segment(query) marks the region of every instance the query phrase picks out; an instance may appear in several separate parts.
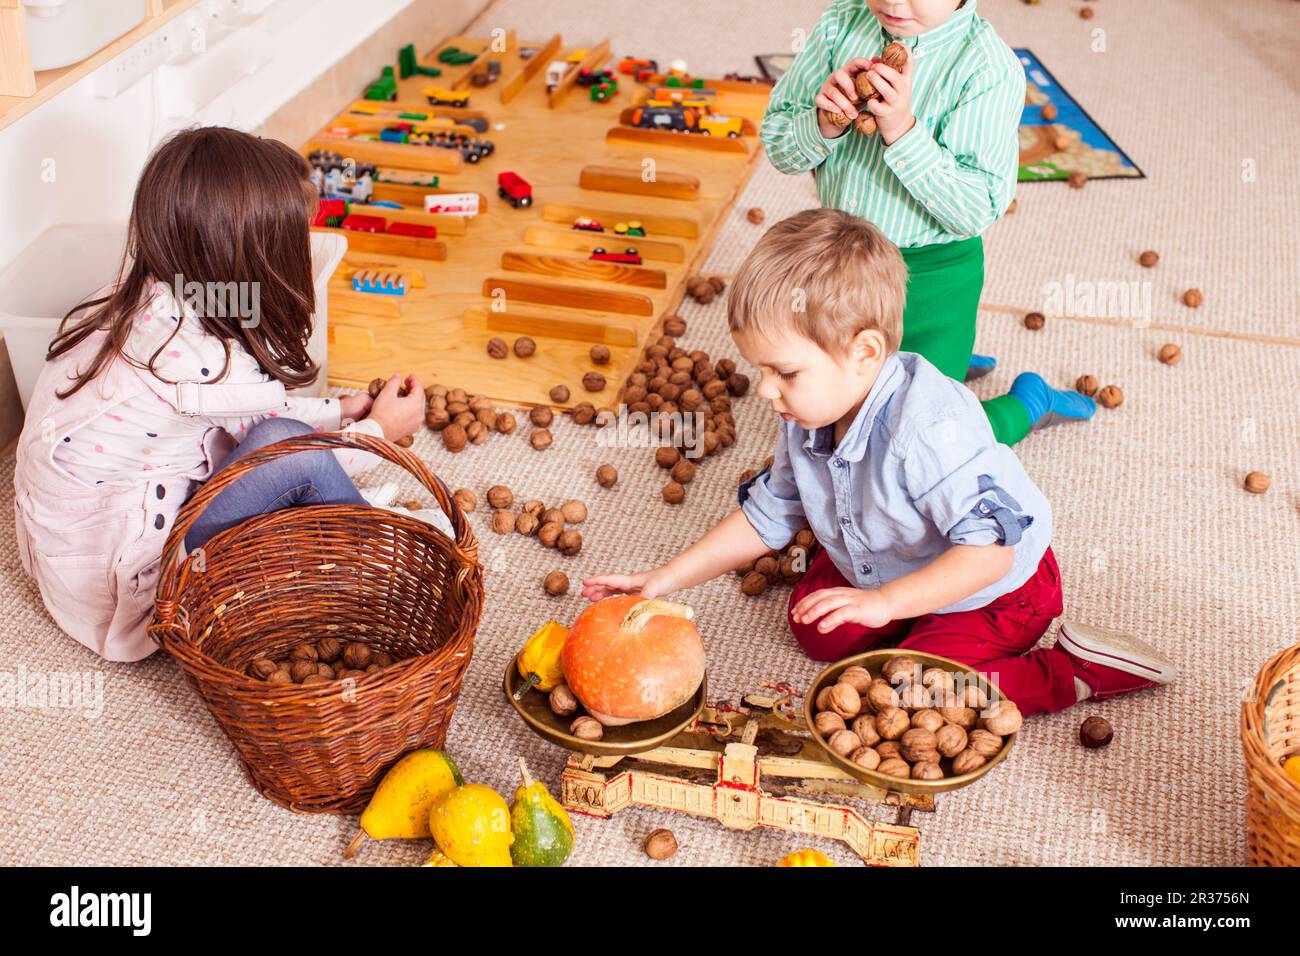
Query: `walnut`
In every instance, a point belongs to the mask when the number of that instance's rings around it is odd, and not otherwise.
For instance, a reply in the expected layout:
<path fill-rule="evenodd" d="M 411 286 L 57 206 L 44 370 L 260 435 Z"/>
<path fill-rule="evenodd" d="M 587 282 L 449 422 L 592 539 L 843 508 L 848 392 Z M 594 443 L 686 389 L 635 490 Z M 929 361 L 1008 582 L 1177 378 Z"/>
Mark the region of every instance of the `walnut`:
<path fill-rule="evenodd" d="M 840 756 L 846 756 L 863 746 L 862 742 L 854 732 L 846 729 L 835 731 L 828 739 L 827 744 L 831 750 Z"/>
<path fill-rule="evenodd" d="M 678 842 L 670 830 L 660 828 L 653 831 L 648 835 L 644 843 L 644 852 L 651 858 L 657 860 L 667 859 L 675 854 L 678 849 Z"/>
<path fill-rule="evenodd" d="M 1181 349 L 1178 345 L 1171 343 L 1167 343 L 1161 347 L 1158 353 L 1159 360 L 1164 364 L 1172 366 L 1177 364 L 1181 361 L 1182 355 Z"/>
<path fill-rule="evenodd" d="M 406 435 L 394 440 L 394 444 L 402 448 L 408 448 L 412 446 L 414 441 L 414 435 Z"/>
<path fill-rule="evenodd" d="M 672 479 L 682 485 L 689 484 L 695 476 L 695 465 L 687 459 L 683 458 L 671 468 L 670 475 Z"/>
<path fill-rule="evenodd" d="M 548 595 L 555 596 L 559 596 L 567 593 L 569 586 L 569 580 L 567 576 L 563 571 L 555 570 L 547 574 L 543 583 L 544 589 Z"/>
<path fill-rule="evenodd" d="M 1099 382 L 1095 376 L 1085 374 L 1077 378 L 1074 389 L 1081 394 L 1091 397 L 1095 395 L 1099 388 Z"/>
<path fill-rule="evenodd" d="M 548 704 L 552 712 L 559 716 L 569 716 L 576 711 L 578 704 L 576 697 L 566 683 L 559 683 L 551 691 L 548 696 Z"/>
<path fill-rule="evenodd" d="M 463 451 L 468 441 L 468 436 L 463 426 L 453 423 L 445 427 L 441 433 L 444 444 L 448 451 L 455 453 Z"/>
<path fill-rule="evenodd" d="M 316 663 L 316 671 L 318 675 L 330 680 L 334 680 L 334 671 L 332 665 L 325 663 Z"/>
<path fill-rule="evenodd" d="M 1244 483 L 1244 489 L 1249 492 L 1255 494 L 1262 494 L 1268 491 L 1271 485 L 1271 479 L 1268 474 L 1258 471 L 1252 471 L 1245 476 Z"/>
<path fill-rule="evenodd" d="M 541 405 L 533 407 L 530 411 L 529 416 L 530 422 L 535 426 L 541 428 L 547 428 L 553 422 L 553 410 L 548 406 Z"/>
<path fill-rule="evenodd" d="M 686 333 L 687 325 L 684 319 L 677 315 L 672 315 L 665 318 L 663 329 L 665 334 L 674 337 L 681 337 Z"/>
<path fill-rule="evenodd" d="M 1079 735 L 1081 744 L 1088 749 L 1098 749 L 1106 746 L 1113 740 L 1113 729 L 1110 723 L 1102 717 L 1094 715 L 1086 718 L 1080 726 Z"/>
<path fill-rule="evenodd" d="M 825 685 L 818 693 L 815 699 L 815 706 L 818 711 L 824 711 L 830 709 L 829 698 L 832 685 Z"/>
<path fill-rule="evenodd" d="M 278 664 L 266 658 L 257 658 L 249 665 L 248 670 L 249 675 L 261 680 L 266 680 L 280 668 Z"/>
<path fill-rule="evenodd" d="M 778 560 L 770 556 L 764 556 L 756 561 L 754 569 L 756 572 L 761 573 L 766 577 L 769 583 L 774 583 L 780 576 L 780 570 Z"/>
<path fill-rule="evenodd" d="M 588 716 L 580 716 L 570 724 L 570 732 L 579 739 L 592 741 L 599 740 L 603 737 L 603 726 L 595 719 Z"/>
<path fill-rule="evenodd" d="M 883 760 L 888 759 L 901 758 L 901 745 L 896 741 L 892 741 L 882 740 L 873 746 Z"/>
<path fill-rule="evenodd" d="M 671 481 L 663 486 L 662 495 L 664 501 L 670 504 L 679 504 L 683 502 L 685 497 L 685 488 L 679 483 L 675 481 Z"/>
<path fill-rule="evenodd" d="M 381 651 L 372 651 L 371 656 L 371 662 L 381 668 L 389 667 L 394 663 L 394 659 L 389 653 Z"/>
<path fill-rule="evenodd" d="M 877 679 L 872 681 L 867 692 L 867 702 L 873 712 L 880 713 L 886 710 L 899 707 L 899 699 L 897 691 L 884 679 Z"/>
<path fill-rule="evenodd" d="M 866 769 L 871 770 L 876 769 L 881 761 L 878 752 L 869 746 L 862 746 L 847 756 L 852 762 Z"/>
<path fill-rule="evenodd" d="M 440 399 L 445 401 L 449 391 L 445 385 L 434 383 L 425 388 L 426 398 L 430 400 L 436 399 Z"/>
<path fill-rule="evenodd" d="M 1117 407 L 1123 403 L 1124 397 L 1122 391 L 1118 386 L 1112 385 L 1108 385 L 1100 389 L 1097 395 L 1097 400 L 1099 404 L 1108 409 Z"/>
<path fill-rule="evenodd" d="M 910 727 L 910 719 L 904 710 L 894 707 L 885 709 L 876 714 L 875 723 L 877 731 L 884 740 L 898 740 Z"/>
<path fill-rule="evenodd" d="M 869 671 L 862 667 L 853 665 L 841 672 L 838 679 L 853 686 L 861 695 L 866 693 L 870 686 L 873 679 Z"/>
<path fill-rule="evenodd" d="M 1081 171 L 1077 170 L 1070 172 L 1067 181 L 1069 187 L 1073 189 L 1082 189 L 1085 185 L 1089 177 Z"/>
<path fill-rule="evenodd" d="M 376 377 L 368 384 L 367 391 L 370 398 L 377 398 L 384 387 L 386 383 L 385 379 Z"/>
<path fill-rule="evenodd" d="M 503 411 L 495 414 L 494 426 L 497 431 L 503 434 L 512 434 L 515 430 L 517 425 L 517 421 L 514 415 L 509 412 Z"/>
<path fill-rule="evenodd" d="M 832 710 L 847 720 L 858 715 L 861 710 L 861 697 L 851 684 L 840 682 L 832 686 L 828 701 Z"/>
<path fill-rule="evenodd" d="M 599 485 L 606 488 L 614 486 L 618 479 L 618 474 L 616 469 L 611 464 L 601 464 L 596 471 L 596 479 Z"/>
<path fill-rule="evenodd" d="M 582 537 L 580 532 L 575 529 L 567 529 L 562 531 L 557 540 L 557 547 L 565 556 L 572 556 L 577 554 L 581 551 L 582 545 Z"/>
<path fill-rule="evenodd" d="M 513 502 L 513 493 L 507 486 L 501 485 L 497 485 L 490 488 L 487 493 L 487 499 L 490 506 L 495 509 L 499 509 L 508 508 Z"/>
<path fill-rule="evenodd" d="M 531 499 L 524 502 L 520 511 L 536 516 L 541 520 L 543 514 L 546 510 L 544 503 L 539 499 Z"/>
<path fill-rule="evenodd" d="M 837 714 L 830 710 L 818 712 L 814 719 L 814 727 L 823 737 L 828 739 L 838 731 L 846 730 L 845 721 Z"/>
<path fill-rule="evenodd" d="M 444 407 L 444 409 L 431 409 L 426 412 L 425 419 L 426 426 L 435 431 L 440 431 L 446 427 L 450 422 L 450 416 Z"/>
<path fill-rule="evenodd" d="M 874 747 L 881 742 L 881 737 L 876 728 L 874 717 L 864 713 L 854 719 L 851 728 L 857 735 L 864 745 Z"/>
<path fill-rule="evenodd" d="M 301 682 L 303 686 L 309 686 L 323 684 L 332 682 L 332 676 L 326 676 L 318 673 L 309 675 Z"/>
<path fill-rule="evenodd" d="M 550 389 L 549 394 L 551 401 L 560 404 L 569 401 L 570 393 L 568 387 L 562 384 L 557 385 Z"/>
<path fill-rule="evenodd" d="M 487 354 L 491 357 L 497 359 L 502 359 L 506 358 L 509 350 L 506 342 L 502 339 L 498 337 L 492 337 L 487 344 Z"/>
<path fill-rule="evenodd" d="M 596 411 L 593 405 L 585 401 L 574 406 L 570 413 L 571 417 L 575 424 L 584 425 L 589 424 L 596 418 Z"/>
<path fill-rule="evenodd" d="M 604 365 L 609 363 L 611 356 L 610 350 L 607 345 L 597 344 L 590 348 L 589 355 L 593 363 L 599 365 Z"/>
<path fill-rule="evenodd" d="M 759 207 L 752 207 L 747 210 L 746 215 L 747 220 L 753 224 L 760 224 L 764 222 L 765 218 L 765 213 L 763 209 Z"/>
<path fill-rule="evenodd" d="M 848 126 L 852 121 L 849 117 L 837 110 L 833 111 L 821 110 L 821 113 L 834 125 L 842 128 Z"/>
<path fill-rule="evenodd" d="M 655 453 L 655 460 L 657 465 L 662 468 L 670 469 L 676 465 L 681 458 L 680 452 L 675 447 L 669 446 L 660 446 Z"/>
<path fill-rule="evenodd" d="M 968 744 L 968 736 L 965 730 L 955 724 L 943 724 L 935 733 L 937 751 L 944 757 L 952 757 L 964 750 Z"/>
<path fill-rule="evenodd" d="M 267 682 L 271 684 L 286 684 L 293 683 L 293 681 L 290 669 L 280 666 L 266 678 Z"/>
<path fill-rule="evenodd" d="M 1045 103 L 1040 110 L 1040 116 L 1044 121 L 1049 123 L 1054 122 L 1058 115 L 1058 109 L 1053 103 Z"/>
<path fill-rule="evenodd" d="M 521 511 L 515 521 L 515 530 L 519 533 L 526 536 L 530 536 L 534 534 L 539 530 L 541 523 L 537 515 L 529 512 Z"/>
<path fill-rule="evenodd" d="M 487 438 L 489 433 L 485 425 L 480 421 L 473 421 L 465 429 L 468 440 L 472 443 L 476 445 L 482 444 Z"/>
<path fill-rule="evenodd" d="M 724 358 L 719 360 L 715 365 L 715 370 L 719 378 L 725 379 L 736 372 L 737 368 L 736 364 L 733 360 Z"/>
<path fill-rule="evenodd" d="M 513 346 L 514 353 L 519 357 L 525 358 L 533 355 L 536 350 L 536 344 L 534 340 L 526 336 L 521 336 L 514 341 Z"/>
<path fill-rule="evenodd" d="M 899 706 L 906 710 L 913 711 L 930 707 L 932 700 L 932 696 L 929 689 L 918 683 L 903 686 L 899 694 Z"/>
<path fill-rule="evenodd" d="M 306 642 L 296 645 L 289 654 L 291 661 L 305 661 L 313 663 L 319 661 L 319 654 L 316 646 L 313 643 Z"/>
<path fill-rule="evenodd" d="M 553 442 L 553 438 L 552 434 L 548 429 L 542 428 L 537 428 L 529 435 L 529 442 L 533 448 L 540 451 L 549 448 Z"/>
<path fill-rule="evenodd" d="M 882 760 L 876 769 L 879 773 L 897 778 L 906 779 L 910 777 L 911 769 L 907 762 L 900 758 L 896 757 Z"/>
<path fill-rule="evenodd" d="M 978 769 L 988 761 L 985 756 L 968 748 L 956 755 L 952 760 L 952 767 L 954 774 L 963 775 Z"/>
<path fill-rule="evenodd" d="M 944 773 L 940 765 L 937 761 L 917 761 L 910 769 L 910 775 L 912 779 L 923 780 L 940 780 L 944 778 Z"/>
<path fill-rule="evenodd" d="M 487 429 L 495 429 L 497 422 L 497 415 L 495 410 L 491 408 L 481 408 L 476 412 L 477 420 Z"/>
<path fill-rule="evenodd" d="M 920 664 L 915 658 L 905 655 L 901 655 L 887 660 L 881 669 L 881 674 L 884 679 L 894 686 L 902 686 L 919 682 L 922 676 L 922 669 Z"/>
<path fill-rule="evenodd" d="M 1003 699 L 993 703 L 984 713 L 979 722 L 980 728 L 1004 737 L 1017 732 L 1020 728 L 1023 718 L 1016 704 L 1008 699 Z"/>
<path fill-rule="evenodd" d="M 962 749 L 969 749 L 986 757 L 994 756 L 1002 749 L 1004 742 L 1002 737 L 983 729 L 977 729 L 970 732 L 968 738 L 967 747 Z"/>
<path fill-rule="evenodd" d="M 964 706 L 945 706 L 938 709 L 943 719 L 949 723 L 954 724 L 968 731 L 975 727 L 978 712 L 973 708 Z"/>
<path fill-rule="evenodd" d="M 742 577 L 741 587 L 742 593 L 748 596 L 758 596 L 764 593 L 769 583 L 767 576 L 756 570 L 750 570 Z"/>
<path fill-rule="evenodd" d="M 935 733 L 923 728 L 913 728 L 906 731 L 899 740 L 903 758 L 912 763 L 938 760 L 937 741 Z"/>
<path fill-rule="evenodd" d="M 965 706 L 980 710 L 988 705 L 988 697 L 985 691 L 974 680 L 973 676 L 969 676 L 970 683 L 963 683 L 961 690 L 961 699 Z"/>
<path fill-rule="evenodd" d="M 955 679 L 951 673 L 941 668 L 932 667 L 924 670 L 921 676 L 921 684 L 932 691 L 951 691 L 954 687 Z"/>
<path fill-rule="evenodd" d="M 1158 253 L 1152 250 L 1146 250 L 1141 253 L 1138 258 L 1140 265 L 1147 268 L 1151 268 L 1157 265 L 1159 258 Z"/>
<path fill-rule="evenodd" d="M 474 493 L 470 489 L 462 488 L 454 492 L 453 499 L 463 512 L 468 513 L 475 511 L 477 503 L 477 499 Z"/>
<path fill-rule="evenodd" d="M 550 523 L 544 522 L 538 532 L 539 541 L 546 547 L 551 548 L 556 547 L 560 536 L 564 530 L 563 524 L 554 522 Z"/>
<path fill-rule="evenodd" d="M 604 376 L 594 371 L 585 373 L 582 379 L 583 388 L 590 392 L 599 392 L 605 389 L 606 385 L 606 380 Z"/>
<path fill-rule="evenodd" d="M 566 520 L 563 511 L 558 508 L 550 508 L 544 510 L 540 517 L 543 524 L 552 523 L 557 523 L 562 526 L 566 524 Z"/>
<path fill-rule="evenodd" d="M 517 520 L 517 516 L 513 511 L 502 509 L 493 512 L 491 524 L 493 531 L 497 533 L 506 533 L 515 529 Z"/>
<path fill-rule="evenodd" d="M 911 724 L 913 728 L 921 728 L 931 732 L 936 732 L 945 725 L 942 717 L 935 709 L 925 708 L 916 711 L 911 717 Z"/>
<path fill-rule="evenodd" d="M 586 506 L 582 501 L 575 499 L 571 499 L 563 503 L 560 509 L 564 519 L 569 523 L 575 524 L 582 523 L 588 516 L 588 511 Z"/>
<path fill-rule="evenodd" d="M 343 646 L 342 642 L 335 638 L 331 637 L 327 637 L 319 640 L 316 644 L 317 660 L 328 663 L 337 660 L 342 652 Z"/>
<path fill-rule="evenodd" d="M 468 402 L 469 396 L 465 389 L 457 387 L 449 390 L 444 394 L 449 403 L 454 402 Z"/>
<path fill-rule="evenodd" d="M 750 385 L 749 378 L 741 373 L 734 373 L 727 378 L 727 387 L 728 391 L 732 396 L 741 397 L 745 395 Z"/>
<path fill-rule="evenodd" d="M 342 660 L 351 669 L 364 669 L 371 661 L 371 651 L 368 645 L 358 642 L 350 642 L 343 648 Z"/>

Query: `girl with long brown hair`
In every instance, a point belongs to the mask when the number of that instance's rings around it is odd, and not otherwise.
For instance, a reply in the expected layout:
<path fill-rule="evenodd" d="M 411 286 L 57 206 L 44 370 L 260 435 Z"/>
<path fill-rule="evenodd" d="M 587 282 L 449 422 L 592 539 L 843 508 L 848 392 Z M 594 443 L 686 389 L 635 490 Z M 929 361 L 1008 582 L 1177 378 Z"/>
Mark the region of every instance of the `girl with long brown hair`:
<path fill-rule="evenodd" d="M 315 307 L 309 234 L 316 198 L 306 162 L 286 144 L 215 126 L 181 131 L 160 145 L 147 162 L 134 196 L 123 263 L 113 286 L 68 313 L 52 343 L 28 408 L 15 470 L 16 530 L 23 567 L 37 579 L 46 606 L 61 628 L 108 660 L 138 660 L 156 649 L 146 634 L 163 545 L 184 500 L 214 471 L 256 448 L 312 430 L 353 430 L 391 439 L 414 432 L 423 417 L 423 392 L 414 377 L 394 376 L 377 397 L 309 398 L 285 390 L 313 382 L 320 371 L 307 353 Z M 187 536 L 188 548 L 253 515 L 300 504 L 367 503 L 348 476 L 374 463 L 373 455 L 342 451 L 299 453 L 260 467 L 220 494 Z"/>

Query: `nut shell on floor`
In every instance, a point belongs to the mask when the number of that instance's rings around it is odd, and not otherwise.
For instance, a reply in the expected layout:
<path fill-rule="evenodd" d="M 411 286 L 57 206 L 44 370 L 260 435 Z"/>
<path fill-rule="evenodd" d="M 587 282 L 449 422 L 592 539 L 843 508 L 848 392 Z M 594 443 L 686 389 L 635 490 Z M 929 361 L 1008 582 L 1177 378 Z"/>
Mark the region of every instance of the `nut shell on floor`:
<path fill-rule="evenodd" d="M 513 351 L 519 357 L 531 357 L 536 351 L 536 344 L 534 340 L 526 336 L 517 337 L 513 344 Z"/>
<path fill-rule="evenodd" d="M 1023 319 L 1023 323 L 1025 327 L 1031 330 L 1039 330 L 1043 328 L 1045 324 L 1045 316 L 1042 312 L 1033 311 L 1025 315 Z"/>
<path fill-rule="evenodd" d="M 1089 397 L 1095 396 L 1099 389 L 1100 385 L 1096 377 L 1091 375 L 1081 375 L 1076 380 L 1074 388 L 1076 392 Z"/>
<path fill-rule="evenodd" d="M 1181 361 L 1182 355 L 1181 348 L 1176 344 L 1168 343 L 1161 347 L 1158 353 L 1159 360 L 1164 364 L 1172 366 L 1177 364 Z"/>
<path fill-rule="evenodd" d="M 1122 391 L 1118 386 L 1108 385 L 1103 387 L 1097 392 L 1096 399 L 1098 403 L 1104 408 L 1111 409 L 1119 407 L 1124 402 L 1124 396 Z"/>
<path fill-rule="evenodd" d="M 1203 304 L 1204 298 L 1203 294 L 1198 288 L 1191 288 L 1184 292 L 1182 298 L 1182 302 L 1189 307 L 1194 308 L 1198 308 Z"/>
<path fill-rule="evenodd" d="M 614 466 L 607 464 L 601 464 L 596 471 L 596 479 L 598 484 L 603 487 L 608 488 L 612 487 L 618 482 L 618 473 Z"/>
<path fill-rule="evenodd" d="M 1146 268 L 1154 268 L 1159 262 L 1159 254 L 1153 250 L 1147 250 L 1140 253 L 1138 258 L 1139 264 Z"/>
<path fill-rule="evenodd" d="M 1249 492 L 1255 494 L 1262 494 L 1268 491 L 1271 485 L 1271 479 L 1268 474 L 1258 471 L 1252 471 L 1245 476 L 1244 483 L 1244 489 Z"/>
<path fill-rule="evenodd" d="M 666 829 L 656 829 L 648 835 L 643 845 L 644 851 L 650 858 L 657 860 L 668 859 L 678 851 L 678 843 L 673 833 Z"/>
<path fill-rule="evenodd" d="M 558 569 L 547 574 L 543 583 L 544 589 L 548 595 L 555 596 L 560 596 L 565 594 L 569 589 L 570 583 L 566 574 Z"/>
<path fill-rule="evenodd" d="M 537 428 L 530 434 L 529 439 L 530 445 L 535 449 L 540 451 L 549 448 L 553 442 L 553 437 L 550 431 L 544 428 Z"/>

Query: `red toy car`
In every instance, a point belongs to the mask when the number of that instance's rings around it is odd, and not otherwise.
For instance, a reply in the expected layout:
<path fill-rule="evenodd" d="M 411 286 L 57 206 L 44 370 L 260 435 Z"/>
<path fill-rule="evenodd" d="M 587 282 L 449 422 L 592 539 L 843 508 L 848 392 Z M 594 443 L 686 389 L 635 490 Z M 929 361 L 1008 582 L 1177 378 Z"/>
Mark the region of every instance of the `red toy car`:
<path fill-rule="evenodd" d="M 642 265 L 642 258 L 636 249 L 632 247 L 627 248 L 624 253 L 609 253 L 602 247 L 596 247 L 592 252 L 590 260 L 636 265 Z"/>
<path fill-rule="evenodd" d="M 511 171 L 498 173 L 498 193 L 500 197 L 509 201 L 514 208 L 526 207 L 532 205 L 532 187 L 526 180 Z"/>

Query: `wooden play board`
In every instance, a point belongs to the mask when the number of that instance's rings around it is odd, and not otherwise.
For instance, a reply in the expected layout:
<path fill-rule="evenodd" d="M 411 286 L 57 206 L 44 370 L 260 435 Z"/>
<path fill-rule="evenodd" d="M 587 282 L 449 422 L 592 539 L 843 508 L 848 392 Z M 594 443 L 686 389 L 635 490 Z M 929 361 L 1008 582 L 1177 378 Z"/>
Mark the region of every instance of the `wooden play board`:
<path fill-rule="evenodd" d="M 397 102 L 355 101 L 301 148 L 304 155 L 321 147 L 390 170 L 440 176 L 438 189 L 377 183 L 375 198 L 403 203 L 401 210 L 354 205 L 351 211 L 438 226 L 435 241 L 336 230 L 349 239 L 349 253 L 329 284 L 329 382 L 354 388 L 400 371 L 516 405 L 551 403 L 547 392 L 558 383 L 569 386 L 571 401 L 612 407 L 643 346 L 681 299 L 686 279 L 697 273 L 724 219 L 762 155 L 755 131 L 767 105 L 768 87 L 718 81 L 714 111 L 743 118 L 746 133 L 738 139 L 632 129 L 619 123 L 624 112 L 642 100 L 648 87 L 618 72 L 619 91 L 607 103 L 592 103 L 587 89 L 575 83 L 579 67 L 616 69 L 607 41 L 597 42 L 554 92 L 546 92 L 547 65 L 576 53 L 558 35 L 543 41 L 517 41 L 513 31 L 498 40 L 455 36 L 419 61 L 442 69 L 442 76 L 399 78 Z M 458 119 L 484 117 L 495 152 L 477 164 L 463 163 L 457 151 L 427 146 L 330 137 L 338 127 L 373 133 L 399 121 L 402 110 Z M 424 281 L 401 297 L 353 292 L 350 276 L 358 269 L 411 270 Z M 500 80 L 483 88 L 467 82 L 477 63 L 455 66 L 437 61 L 437 51 L 450 46 L 501 62 Z M 425 214 L 422 197 L 434 193 L 478 192 L 481 210 L 475 218 Z M 511 170 L 532 184 L 533 205 L 517 209 L 498 196 L 497 174 Z M 511 342 L 526 334 L 538 343 L 534 356 L 492 359 L 485 346 L 494 335 Z M 614 254 L 634 246 L 643 258 L 640 266 L 592 262 L 588 257 L 597 245 Z M 432 85 L 468 95 L 468 107 L 430 106 L 421 91 Z M 605 390 L 590 394 L 581 385 L 583 374 L 595 369 L 608 379 Z M 645 224 L 645 238 L 615 235 L 614 224 L 634 220 Z M 588 355 L 594 342 L 610 346 L 611 363 L 597 368 Z M 572 229 L 576 216 L 593 218 L 605 226 L 603 234 Z M 520 58 L 520 47 L 538 50 L 530 59 Z M 354 113 L 357 103 L 379 112 Z"/>

